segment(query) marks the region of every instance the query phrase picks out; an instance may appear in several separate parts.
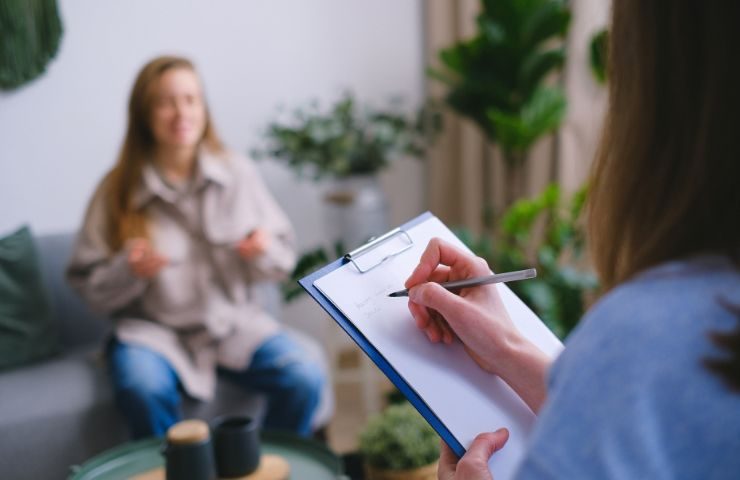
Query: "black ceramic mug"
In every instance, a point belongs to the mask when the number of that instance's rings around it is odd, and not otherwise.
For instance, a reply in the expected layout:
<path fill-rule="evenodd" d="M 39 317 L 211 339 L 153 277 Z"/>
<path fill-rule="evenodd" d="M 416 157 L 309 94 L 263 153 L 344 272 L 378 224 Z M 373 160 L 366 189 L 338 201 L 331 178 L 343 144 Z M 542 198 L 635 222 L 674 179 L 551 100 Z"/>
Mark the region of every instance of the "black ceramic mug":
<path fill-rule="evenodd" d="M 167 433 L 167 441 L 164 448 L 166 480 L 215 480 L 213 449 L 209 433 L 208 425 L 204 422 L 199 420 L 186 420 L 172 426 Z"/>
<path fill-rule="evenodd" d="M 256 421 L 250 417 L 244 416 L 224 416 L 216 419 L 213 423 L 212 429 L 213 443 L 217 471 L 220 478 L 235 478 L 251 474 L 258 468 L 260 460 L 260 446 L 259 431 Z"/>

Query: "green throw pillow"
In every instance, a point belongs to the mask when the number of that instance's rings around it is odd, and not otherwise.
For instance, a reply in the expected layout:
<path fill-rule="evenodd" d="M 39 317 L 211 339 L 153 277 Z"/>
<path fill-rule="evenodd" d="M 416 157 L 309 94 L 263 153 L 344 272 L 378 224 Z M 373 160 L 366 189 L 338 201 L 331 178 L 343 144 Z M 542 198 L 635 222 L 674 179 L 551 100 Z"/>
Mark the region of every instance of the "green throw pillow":
<path fill-rule="evenodd" d="M 57 346 L 57 333 L 52 323 L 49 305 L 42 281 L 38 256 L 29 227 L 23 227 L 16 232 L 0 239 L 0 369 L 31 362 L 55 353 Z"/>

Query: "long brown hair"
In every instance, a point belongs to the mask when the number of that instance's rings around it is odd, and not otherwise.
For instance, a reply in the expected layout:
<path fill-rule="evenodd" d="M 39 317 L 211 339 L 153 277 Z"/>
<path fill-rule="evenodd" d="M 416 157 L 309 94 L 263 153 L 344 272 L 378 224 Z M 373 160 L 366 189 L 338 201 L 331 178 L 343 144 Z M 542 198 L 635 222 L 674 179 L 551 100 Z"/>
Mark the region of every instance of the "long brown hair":
<path fill-rule="evenodd" d="M 685 0 L 614 0 L 613 6 L 608 69 L 609 108 L 602 141 L 592 172 L 588 225 L 593 261 L 606 290 L 659 263 L 701 252 L 714 252 L 729 255 L 738 264 L 740 241 L 740 137 L 737 120 L 740 113 L 740 88 L 737 83 L 739 78 L 740 34 L 737 24 L 740 13 L 740 3 Z M 740 371 L 736 370 L 734 381 L 740 384 Z M 733 355 L 740 356 L 740 348 L 734 348 Z"/>
<path fill-rule="evenodd" d="M 120 250 L 129 238 L 147 236 L 147 218 L 145 209 L 137 209 L 133 203 L 133 195 L 142 180 L 142 169 L 151 158 L 156 142 L 151 127 L 151 119 L 154 96 L 153 88 L 164 73 L 172 69 L 185 69 L 197 74 L 194 66 L 188 59 L 172 56 L 162 56 L 152 60 L 143 67 L 137 76 L 130 95 L 128 106 L 128 120 L 125 138 L 116 163 L 104 180 L 102 186 L 108 214 L 106 238 L 112 252 Z M 201 142 L 214 152 L 221 152 L 223 148 L 214 128 L 208 108 L 206 103 L 206 124 Z"/>

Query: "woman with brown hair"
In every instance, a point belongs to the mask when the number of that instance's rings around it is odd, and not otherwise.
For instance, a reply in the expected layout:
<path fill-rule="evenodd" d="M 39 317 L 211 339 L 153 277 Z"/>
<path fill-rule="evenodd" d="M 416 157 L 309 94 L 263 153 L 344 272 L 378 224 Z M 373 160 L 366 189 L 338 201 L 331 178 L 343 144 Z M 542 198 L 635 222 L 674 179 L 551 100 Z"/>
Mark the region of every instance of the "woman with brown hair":
<path fill-rule="evenodd" d="M 94 309 L 111 315 L 115 321 L 114 336 L 106 349 L 117 402 L 129 423 L 134 437 L 161 435 L 180 418 L 180 391 L 203 401 L 213 397 L 217 370 L 248 388 L 268 393 L 269 403 L 264 426 L 308 434 L 325 374 L 307 359 L 300 348 L 261 307 L 253 286 L 257 281 L 281 279 L 294 267 L 293 229 L 249 160 L 223 148 L 215 132 L 197 73 L 188 59 L 162 56 L 149 62 L 139 73 L 130 96 L 126 136 L 117 163 L 99 185 L 89 205 L 68 271 L 69 280 Z"/>
<path fill-rule="evenodd" d="M 506 381 L 539 417 L 517 479 L 706 479 L 737 478 L 740 471 L 740 142 L 736 131 L 740 105 L 738 54 L 740 50 L 740 4 L 733 2 L 614 0 L 610 32 L 609 79 L 610 103 L 602 143 L 592 171 L 588 223 L 593 261 L 602 282 L 603 295 L 567 340 L 565 350 L 553 364 L 518 332 L 502 304 L 495 286 L 472 288 L 455 295 L 432 283 L 490 274 L 487 264 L 439 240 L 432 240 L 408 281 L 410 312 L 432 342 L 450 343 L 456 336 L 482 368 Z M 440 479 L 490 479 L 488 459 L 504 446 L 509 434 L 504 429 L 479 435 L 459 461 L 444 444 L 438 474 Z"/>

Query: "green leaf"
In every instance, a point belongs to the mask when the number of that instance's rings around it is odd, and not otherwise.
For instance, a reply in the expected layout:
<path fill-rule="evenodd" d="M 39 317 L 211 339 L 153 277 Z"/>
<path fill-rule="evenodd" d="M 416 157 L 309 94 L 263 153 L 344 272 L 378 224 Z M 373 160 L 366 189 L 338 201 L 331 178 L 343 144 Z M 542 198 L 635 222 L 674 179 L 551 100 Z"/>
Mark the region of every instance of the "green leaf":
<path fill-rule="evenodd" d="M 518 114 L 511 114 L 495 109 L 488 110 L 488 115 L 498 138 L 499 143 L 505 151 L 513 152 L 526 150 L 530 148 L 535 141 L 543 135 L 553 130 L 559 126 L 565 116 L 566 102 L 564 95 L 559 89 L 542 87 L 537 90 L 531 99 Z"/>
<path fill-rule="evenodd" d="M 592 74 L 598 83 L 605 84 L 607 80 L 607 67 L 608 45 L 609 34 L 607 29 L 604 29 L 597 32 L 592 38 L 589 45 L 589 63 Z"/>
<path fill-rule="evenodd" d="M 506 41 L 507 33 L 505 27 L 498 21 L 494 21 L 481 16 L 478 22 L 479 29 L 487 41 L 492 45 L 496 45 L 504 43 Z"/>
<path fill-rule="evenodd" d="M 534 49 L 542 43 L 554 37 L 564 37 L 568 30 L 571 16 L 567 7 L 563 2 L 548 0 L 540 0 L 532 3 L 538 4 L 528 16 L 524 20 L 524 24 L 522 30 L 522 44 L 525 49 Z"/>
<path fill-rule="evenodd" d="M 523 86 L 521 90 L 528 92 L 535 89 L 544 79 L 549 74 L 562 66 L 565 60 L 565 49 L 554 49 L 543 52 L 534 51 L 524 59 L 520 76 L 520 80 Z"/>

